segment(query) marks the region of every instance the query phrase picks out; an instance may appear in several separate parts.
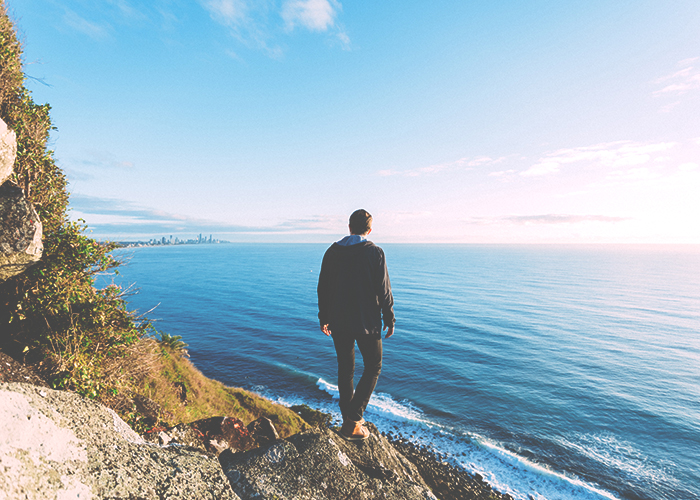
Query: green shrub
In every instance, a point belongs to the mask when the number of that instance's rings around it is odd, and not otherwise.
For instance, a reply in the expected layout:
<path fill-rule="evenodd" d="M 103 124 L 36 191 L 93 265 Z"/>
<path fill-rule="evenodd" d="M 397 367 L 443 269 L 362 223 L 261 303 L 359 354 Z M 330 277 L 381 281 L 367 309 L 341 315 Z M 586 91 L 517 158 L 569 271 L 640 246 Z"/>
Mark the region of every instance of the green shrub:
<path fill-rule="evenodd" d="M 166 347 L 175 352 L 179 352 L 182 356 L 189 357 L 188 351 L 185 349 L 189 346 L 185 342 L 181 340 L 183 336 L 176 335 L 172 336 L 164 332 L 158 332 L 158 337 L 157 339 L 160 344 Z"/>

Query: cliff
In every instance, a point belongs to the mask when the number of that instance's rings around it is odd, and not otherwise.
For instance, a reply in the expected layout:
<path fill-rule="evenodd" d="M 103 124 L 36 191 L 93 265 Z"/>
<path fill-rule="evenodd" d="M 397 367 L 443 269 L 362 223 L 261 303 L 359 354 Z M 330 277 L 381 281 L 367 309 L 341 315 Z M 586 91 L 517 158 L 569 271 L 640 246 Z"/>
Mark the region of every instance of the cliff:
<path fill-rule="evenodd" d="M 346 442 L 334 429 L 316 428 L 281 439 L 259 430 L 238 426 L 235 418 L 226 435 L 216 435 L 217 445 L 213 447 L 214 435 L 200 431 L 202 423 L 179 427 L 160 432 L 166 445 L 149 442 L 137 434 L 111 409 L 77 394 L 26 383 L 0 382 L 0 498 L 7 499 L 122 499 L 220 499 L 263 500 L 309 498 L 334 500 L 349 499 L 429 500 L 439 498 L 432 492 L 440 490 L 440 499 L 486 499 L 509 498 L 493 491 L 478 478 L 454 468 L 448 471 L 433 457 L 419 452 L 421 465 L 431 484 L 427 483 L 418 467 L 409 459 L 370 423 L 371 437 L 363 442 Z M 231 448 L 241 436 L 267 443 L 247 451 Z M 3 369 L 23 376 L 14 364 L 2 358 Z M 220 432 L 225 427 L 223 419 L 214 419 Z"/>

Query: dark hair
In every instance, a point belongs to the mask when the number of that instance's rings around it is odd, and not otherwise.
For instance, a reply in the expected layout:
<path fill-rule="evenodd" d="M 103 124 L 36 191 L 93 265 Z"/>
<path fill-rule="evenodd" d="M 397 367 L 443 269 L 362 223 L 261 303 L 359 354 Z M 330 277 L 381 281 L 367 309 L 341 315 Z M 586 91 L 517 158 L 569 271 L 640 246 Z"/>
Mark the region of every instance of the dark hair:
<path fill-rule="evenodd" d="M 371 228 L 372 224 L 372 217 L 366 210 L 362 209 L 357 209 L 350 217 L 349 222 L 350 230 L 352 234 L 361 235 L 368 233 Z"/>

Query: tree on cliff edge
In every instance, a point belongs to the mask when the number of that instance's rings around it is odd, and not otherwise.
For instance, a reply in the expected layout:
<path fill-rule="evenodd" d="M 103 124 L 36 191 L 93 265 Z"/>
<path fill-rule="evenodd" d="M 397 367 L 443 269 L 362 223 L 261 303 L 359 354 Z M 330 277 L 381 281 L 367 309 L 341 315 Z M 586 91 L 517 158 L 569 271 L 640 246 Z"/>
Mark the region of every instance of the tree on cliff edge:
<path fill-rule="evenodd" d="M 47 149 L 47 142 L 52 128 L 49 104 L 36 104 L 24 84 L 21 46 L 7 12 L 4 0 L 0 0 L 0 117 L 17 135 L 17 156 L 11 181 L 23 189 L 25 195 L 34 205 L 42 221 L 44 253 L 40 262 L 25 272 L 0 284 L 0 349 L 15 357 L 23 357 L 40 368 L 55 387 L 72 389 L 91 397 L 98 397 L 106 388 L 101 372 L 105 359 L 119 357 L 127 346 L 134 343 L 153 328 L 148 321 L 142 321 L 127 309 L 122 289 L 114 285 L 99 290 L 94 287 L 96 274 L 115 268 L 120 264 L 110 253 L 114 246 L 100 243 L 86 236 L 84 223 L 71 222 L 67 214 L 69 199 L 65 175 L 55 162 L 52 151 Z"/>

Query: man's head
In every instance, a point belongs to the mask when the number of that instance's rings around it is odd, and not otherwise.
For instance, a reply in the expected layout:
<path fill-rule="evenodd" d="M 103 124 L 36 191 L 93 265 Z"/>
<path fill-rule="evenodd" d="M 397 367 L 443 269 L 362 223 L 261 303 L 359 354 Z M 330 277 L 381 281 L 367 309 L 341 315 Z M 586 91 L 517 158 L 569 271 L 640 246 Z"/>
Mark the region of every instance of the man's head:
<path fill-rule="evenodd" d="M 349 227 L 351 234 L 360 235 L 367 235 L 371 230 L 372 221 L 372 217 L 367 211 L 363 209 L 359 209 L 352 213 L 349 220 Z"/>

